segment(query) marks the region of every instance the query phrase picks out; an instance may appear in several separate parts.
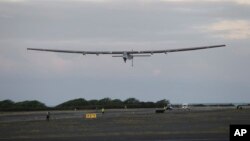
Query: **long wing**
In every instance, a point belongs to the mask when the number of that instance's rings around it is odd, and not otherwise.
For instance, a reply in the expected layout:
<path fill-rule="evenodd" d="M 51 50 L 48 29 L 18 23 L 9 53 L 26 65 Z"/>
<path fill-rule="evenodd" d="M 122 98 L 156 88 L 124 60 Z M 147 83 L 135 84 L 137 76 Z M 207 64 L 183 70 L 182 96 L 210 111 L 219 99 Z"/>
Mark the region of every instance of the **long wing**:
<path fill-rule="evenodd" d="M 82 51 L 66 50 L 49 49 L 30 48 L 27 48 L 27 50 L 42 51 L 52 52 L 67 53 L 76 53 L 85 55 L 86 54 L 97 54 L 95 55 L 104 54 L 125 54 L 123 53 L 132 54 L 147 54 L 164 53 L 175 52 L 188 51 L 199 50 L 203 49 L 216 48 L 220 47 L 224 47 L 227 45 L 214 45 L 212 46 L 195 47 L 187 48 L 172 49 L 160 50 L 153 50 L 137 51 Z"/>

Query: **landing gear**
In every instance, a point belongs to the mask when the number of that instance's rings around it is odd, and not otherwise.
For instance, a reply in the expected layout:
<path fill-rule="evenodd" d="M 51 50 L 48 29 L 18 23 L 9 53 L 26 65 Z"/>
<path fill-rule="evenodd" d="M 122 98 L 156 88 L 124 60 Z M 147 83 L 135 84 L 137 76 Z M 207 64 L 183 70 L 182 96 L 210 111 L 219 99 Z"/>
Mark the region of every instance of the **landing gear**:
<path fill-rule="evenodd" d="M 132 58 L 132 66 L 133 68 L 134 61 L 133 60 L 133 56 Z"/>

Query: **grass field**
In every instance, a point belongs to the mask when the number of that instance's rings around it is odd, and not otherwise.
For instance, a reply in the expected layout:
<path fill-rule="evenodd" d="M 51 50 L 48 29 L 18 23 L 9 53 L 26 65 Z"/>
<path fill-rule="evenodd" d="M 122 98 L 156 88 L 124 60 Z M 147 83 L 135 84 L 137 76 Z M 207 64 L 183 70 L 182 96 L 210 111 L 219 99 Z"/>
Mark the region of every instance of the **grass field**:
<path fill-rule="evenodd" d="M 33 112 L 32 114 L 26 113 L 23 115 L 19 113 L 18 115 L 12 114 L 5 114 L 0 117 L 0 140 L 173 140 L 186 140 L 191 141 L 198 140 L 229 141 L 229 124 L 250 124 L 250 109 L 237 110 L 235 109 L 224 109 L 202 110 L 195 110 L 187 111 L 179 110 L 167 111 L 162 114 L 155 114 L 153 109 L 140 109 L 126 110 L 120 109 L 122 110 L 106 110 L 104 115 L 97 113 L 97 119 L 87 119 L 83 118 L 86 111 L 67 112 L 52 112 L 52 119 L 48 122 L 40 118 L 46 116 L 39 112 Z M 24 119 L 27 117 L 35 117 L 31 120 L 14 120 L 8 121 L 8 116 L 11 118 L 19 118 L 20 116 Z M 96 112 L 94 111 L 87 111 L 88 112 Z"/>

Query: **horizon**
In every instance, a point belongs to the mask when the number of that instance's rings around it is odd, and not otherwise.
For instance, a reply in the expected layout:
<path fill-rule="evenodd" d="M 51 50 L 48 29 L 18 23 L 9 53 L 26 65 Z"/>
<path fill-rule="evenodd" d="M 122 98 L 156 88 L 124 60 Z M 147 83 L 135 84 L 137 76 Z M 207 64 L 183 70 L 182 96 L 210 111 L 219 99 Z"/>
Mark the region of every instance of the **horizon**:
<path fill-rule="evenodd" d="M 182 105 L 186 104 L 191 105 L 196 104 L 211 105 L 216 104 L 214 105 L 219 104 L 231 104 L 235 105 L 244 104 L 250 104 L 250 102 L 236 102 L 238 103 L 230 102 L 222 102 L 206 103 L 199 102 L 195 103 L 184 103 L 186 102 L 180 103 L 173 103 L 170 101 L 169 100 L 170 105 Z M 37 101 L 42 103 L 46 105 L 44 106 L 50 107 L 54 107 L 66 102 L 73 100 L 81 99 L 85 99 L 86 101 L 97 100 L 102 100 L 100 99 L 91 99 L 79 98 L 76 98 L 72 99 L 59 103 L 55 105 L 49 105 L 41 101 L 36 99 L 30 100 L 16 101 L 9 99 L 5 99 L 0 101 L 0 102 L 2 101 L 9 100 L 14 102 L 15 103 L 27 101 Z M 152 102 L 156 103 L 157 101 L 143 101 L 139 99 L 136 99 L 140 101 L 138 102 Z M 123 100 L 119 99 L 120 100 L 123 102 L 127 99 Z M 110 98 L 112 100 L 116 100 L 111 98 Z M 159 101 L 161 100 L 158 100 L 158 102 Z M 160 99 L 162 100 L 164 99 Z M 167 98 L 166 100 L 168 100 Z"/>

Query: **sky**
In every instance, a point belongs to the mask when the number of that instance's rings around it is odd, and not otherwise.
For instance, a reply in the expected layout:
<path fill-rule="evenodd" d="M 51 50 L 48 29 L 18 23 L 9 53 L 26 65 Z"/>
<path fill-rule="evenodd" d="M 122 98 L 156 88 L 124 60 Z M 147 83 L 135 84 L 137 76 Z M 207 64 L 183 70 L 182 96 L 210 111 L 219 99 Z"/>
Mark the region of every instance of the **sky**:
<path fill-rule="evenodd" d="M 68 100 L 77 98 L 94 99 L 101 99 L 107 97 L 124 100 L 130 97 L 136 98 L 142 101 L 156 101 L 167 98 L 172 103 L 233 103 L 250 102 L 250 24 L 250 0 L 0 0 L 0 100 L 10 99 L 16 102 L 27 100 L 38 100 L 48 105 L 57 105 Z M 96 55 L 65 54 L 46 52 L 27 51 L 27 48 L 39 48 L 96 51 L 147 50 L 170 49 L 224 44 L 228 47 L 204 50 L 153 55 L 152 57 L 134 58 L 134 68 L 130 61 L 125 64 L 121 58 L 113 58 L 109 55 Z"/>

